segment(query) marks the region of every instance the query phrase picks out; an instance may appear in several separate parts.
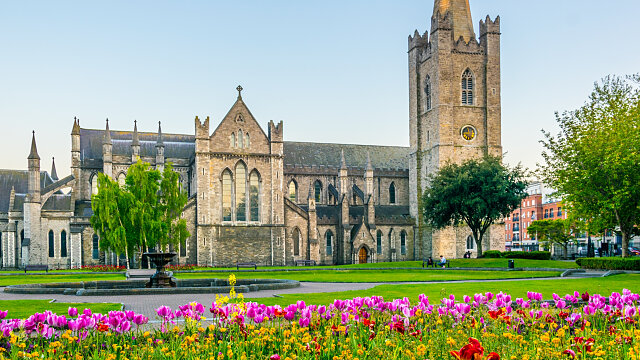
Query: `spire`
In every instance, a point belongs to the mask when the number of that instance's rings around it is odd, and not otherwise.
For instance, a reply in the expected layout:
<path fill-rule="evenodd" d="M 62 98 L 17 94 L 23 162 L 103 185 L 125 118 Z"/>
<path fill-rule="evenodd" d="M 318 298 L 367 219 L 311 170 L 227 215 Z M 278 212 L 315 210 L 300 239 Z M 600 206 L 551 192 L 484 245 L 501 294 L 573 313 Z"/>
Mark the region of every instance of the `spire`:
<path fill-rule="evenodd" d="M 32 134 L 32 140 L 30 153 L 28 157 L 28 159 L 37 159 L 39 160 L 40 158 L 37 151 L 35 136 L 35 131 L 33 131 Z"/>
<path fill-rule="evenodd" d="M 435 16 L 439 12 L 441 17 L 444 17 L 449 11 L 453 25 L 453 40 L 456 41 L 461 37 L 463 37 L 465 42 L 469 42 L 470 40 L 475 39 L 475 34 L 473 26 L 471 13 L 470 9 L 469 0 L 434 0 L 434 8 L 433 15 Z"/>
<path fill-rule="evenodd" d="M 112 142 L 111 135 L 110 137 L 109 121 L 107 117 L 106 122 L 106 127 L 104 136 L 103 140 L 103 144 L 111 144 Z"/>
<path fill-rule="evenodd" d="M 74 124 L 73 126 L 71 135 L 80 135 L 80 132 L 79 119 L 76 118 L 78 117 L 74 117 Z"/>
<path fill-rule="evenodd" d="M 57 181 L 59 180 L 56 169 L 55 162 L 55 157 L 52 158 L 52 163 L 51 176 L 52 180 Z"/>
<path fill-rule="evenodd" d="M 341 169 L 347 169 L 344 153 L 344 151 L 342 148 L 341 153 Z"/>
<path fill-rule="evenodd" d="M 158 125 L 159 123 L 158 130 L 158 135 L 157 142 L 156 146 L 164 146 L 161 127 L 161 123 L 159 120 Z"/>
<path fill-rule="evenodd" d="M 367 152 L 367 161 L 366 170 L 373 170 L 372 164 L 371 163 L 370 154 L 371 153 Z"/>
<path fill-rule="evenodd" d="M 137 120 L 134 120 L 134 128 L 132 142 L 131 146 L 138 146 L 140 145 L 138 133 L 137 128 Z"/>

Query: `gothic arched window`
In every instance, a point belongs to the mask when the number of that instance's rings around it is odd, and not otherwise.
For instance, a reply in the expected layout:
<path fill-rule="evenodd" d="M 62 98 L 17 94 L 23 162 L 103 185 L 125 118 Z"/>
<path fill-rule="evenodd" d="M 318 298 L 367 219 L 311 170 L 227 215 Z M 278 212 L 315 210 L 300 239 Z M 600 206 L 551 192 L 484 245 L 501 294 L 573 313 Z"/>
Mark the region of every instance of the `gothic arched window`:
<path fill-rule="evenodd" d="M 297 185 L 295 181 L 293 180 L 289 181 L 288 190 L 289 199 L 293 202 L 297 202 Z"/>
<path fill-rule="evenodd" d="M 231 136 L 230 140 L 230 144 L 231 148 L 235 148 L 236 146 L 236 138 L 235 133 L 232 133 Z"/>
<path fill-rule="evenodd" d="M 124 173 L 120 173 L 118 176 L 117 180 L 119 185 L 122 187 L 125 185 L 126 181 L 126 174 Z"/>
<path fill-rule="evenodd" d="M 406 232 L 403 230 L 400 235 L 401 241 L 400 248 L 401 246 L 401 255 L 406 255 Z"/>
<path fill-rule="evenodd" d="M 238 131 L 237 142 L 237 147 L 239 148 L 243 148 L 243 134 L 242 130 L 240 130 Z"/>
<path fill-rule="evenodd" d="M 232 176 L 230 170 L 224 170 L 222 177 L 222 221 L 231 221 L 232 219 Z"/>
<path fill-rule="evenodd" d="M 377 232 L 376 240 L 377 248 L 377 254 L 382 254 L 382 233 L 379 229 Z"/>
<path fill-rule="evenodd" d="M 332 255 L 332 251 L 333 233 L 332 234 L 331 230 L 328 230 L 325 235 L 326 243 L 326 251 L 327 255 Z"/>
<path fill-rule="evenodd" d="M 317 180 L 314 185 L 314 194 L 315 200 L 318 204 L 319 203 L 321 202 L 322 190 L 322 183 L 318 180 Z"/>
<path fill-rule="evenodd" d="M 249 148 L 250 146 L 250 140 L 249 133 L 246 133 L 245 138 L 245 148 Z"/>
<path fill-rule="evenodd" d="M 469 235 L 467 238 L 467 249 L 469 250 L 473 250 L 474 248 L 474 239 L 472 235 Z"/>
<path fill-rule="evenodd" d="M 250 217 L 250 221 L 259 221 L 259 205 L 260 183 L 260 178 L 258 172 L 254 170 L 250 176 L 249 184 L 250 188 L 249 187 Z"/>
<path fill-rule="evenodd" d="M 97 260 L 98 258 L 99 260 L 99 239 L 97 234 L 93 234 L 92 241 L 92 258 Z"/>
<path fill-rule="evenodd" d="M 67 234 L 65 230 L 62 230 L 61 232 L 60 243 L 60 255 L 62 258 L 66 258 L 67 256 Z"/>
<path fill-rule="evenodd" d="M 474 105 L 474 79 L 473 74 L 470 69 L 466 69 L 462 76 L 462 105 Z"/>
<path fill-rule="evenodd" d="M 90 181 L 91 189 L 91 195 L 96 195 L 98 192 L 98 174 L 96 173 L 94 174 L 93 174 Z"/>
<path fill-rule="evenodd" d="M 425 80 L 425 110 L 431 110 L 432 106 L 432 91 L 430 78 L 428 75 Z"/>
<path fill-rule="evenodd" d="M 54 234 L 52 230 L 50 230 L 48 234 L 48 254 L 50 258 L 51 258 L 55 257 L 54 238 Z"/>
<path fill-rule="evenodd" d="M 391 204 L 395 204 L 396 202 L 396 191 L 394 182 L 393 181 L 390 185 L 389 190 L 389 203 Z"/>
<path fill-rule="evenodd" d="M 294 256 L 296 256 L 300 255 L 300 232 L 296 227 L 293 232 L 293 240 Z"/>
<path fill-rule="evenodd" d="M 236 165 L 235 174 L 235 195 L 236 221 L 246 221 L 247 219 L 246 212 L 247 208 L 246 203 L 246 168 L 244 163 L 240 162 Z"/>

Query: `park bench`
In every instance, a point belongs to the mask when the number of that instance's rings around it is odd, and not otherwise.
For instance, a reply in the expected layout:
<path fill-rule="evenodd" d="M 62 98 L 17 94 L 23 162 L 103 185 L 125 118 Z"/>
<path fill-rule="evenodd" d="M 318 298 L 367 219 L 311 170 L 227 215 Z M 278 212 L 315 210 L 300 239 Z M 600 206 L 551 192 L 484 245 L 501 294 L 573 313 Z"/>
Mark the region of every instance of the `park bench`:
<path fill-rule="evenodd" d="M 316 266 L 316 264 L 315 260 L 295 260 L 295 265 L 298 266 Z"/>
<path fill-rule="evenodd" d="M 237 266 L 237 270 L 239 270 L 240 267 L 244 267 L 246 268 L 253 267 L 256 271 L 257 269 L 257 264 L 254 262 L 239 262 L 235 265 Z"/>
<path fill-rule="evenodd" d="M 48 273 L 48 265 L 26 265 L 24 269 L 25 274 L 28 271 L 43 271 L 43 270 Z"/>
<path fill-rule="evenodd" d="M 426 260 L 423 260 L 422 265 L 423 268 L 425 268 L 425 266 L 434 268 L 437 267 L 441 267 L 440 263 L 439 261 L 435 261 L 431 264 L 429 265 Z M 450 261 L 448 260 L 446 260 L 445 265 L 448 268 L 450 268 Z"/>

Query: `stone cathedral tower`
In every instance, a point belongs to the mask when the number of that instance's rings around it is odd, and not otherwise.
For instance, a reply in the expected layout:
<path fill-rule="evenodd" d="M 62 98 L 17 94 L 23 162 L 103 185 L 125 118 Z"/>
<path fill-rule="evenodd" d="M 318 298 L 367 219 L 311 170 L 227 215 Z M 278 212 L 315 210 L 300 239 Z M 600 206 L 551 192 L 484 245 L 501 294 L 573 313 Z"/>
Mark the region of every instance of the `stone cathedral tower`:
<path fill-rule="evenodd" d="M 468 0 L 435 0 L 430 32 L 420 35 L 417 30 L 414 35 L 409 37 L 410 137 L 411 164 L 410 169 L 410 212 L 417 219 L 416 246 L 423 251 L 415 256 L 419 258 L 443 255 L 449 258 L 461 257 L 467 250 L 474 251 L 466 242 L 471 232 L 467 227 L 450 228 L 440 231 L 433 231 L 425 226 L 420 208 L 422 194 L 427 185 L 427 177 L 448 161 L 458 163 L 487 154 L 498 156 L 502 154 L 501 137 L 500 19 L 491 20 L 489 16 L 479 25 L 479 38 L 475 34 Z M 497 226 L 486 233 L 483 249 L 504 249 L 504 240 Z"/>

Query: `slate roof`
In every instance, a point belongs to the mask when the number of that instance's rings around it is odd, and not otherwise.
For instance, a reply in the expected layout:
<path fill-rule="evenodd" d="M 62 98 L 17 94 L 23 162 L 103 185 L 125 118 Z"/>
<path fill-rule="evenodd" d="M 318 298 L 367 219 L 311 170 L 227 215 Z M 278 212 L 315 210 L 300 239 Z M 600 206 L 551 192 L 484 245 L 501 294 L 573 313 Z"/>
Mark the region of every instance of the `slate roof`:
<path fill-rule="evenodd" d="M 164 153 L 166 158 L 179 158 L 188 159 L 195 155 L 195 135 L 172 134 L 162 133 L 162 138 L 165 148 Z M 86 129 L 80 129 L 80 145 L 81 159 L 102 159 L 102 147 L 104 136 L 104 130 Z M 112 152 L 115 155 L 124 155 L 131 156 L 131 146 L 133 138 L 133 132 L 127 131 L 119 131 L 111 130 L 110 133 L 113 145 Z M 156 146 L 158 138 L 158 134 L 153 132 L 138 132 L 138 136 L 140 141 L 140 155 L 143 157 L 149 156 L 153 157 L 156 153 Z"/>
<path fill-rule="evenodd" d="M 26 194 L 28 190 L 28 170 L 10 170 L 0 169 L 0 212 L 8 212 L 8 210 L 10 199 L 11 188 L 14 187 L 17 199 L 17 194 Z M 41 171 L 40 173 L 41 189 L 54 182 L 46 171 Z"/>
<path fill-rule="evenodd" d="M 42 208 L 42 210 L 63 211 L 71 211 L 71 194 L 55 194 L 50 196 L 50 197 L 47 201 Z"/>
<path fill-rule="evenodd" d="M 409 170 L 410 147 L 365 145 L 321 143 L 284 141 L 284 165 L 299 166 L 318 166 L 323 165 L 329 167 L 340 168 L 341 152 L 343 149 L 347 167 L 352 168 L 366 168 L 367 162 L 367 153 L 370 154 L 372 167 L 379 169 L 396 169 Z"/>

